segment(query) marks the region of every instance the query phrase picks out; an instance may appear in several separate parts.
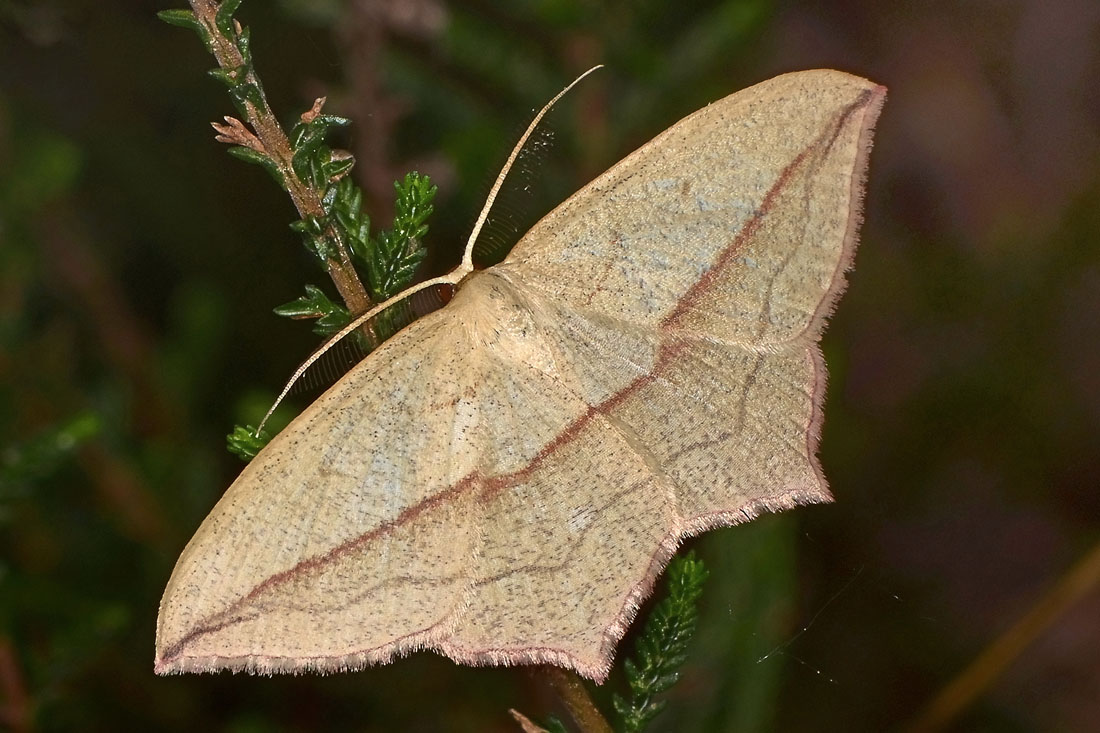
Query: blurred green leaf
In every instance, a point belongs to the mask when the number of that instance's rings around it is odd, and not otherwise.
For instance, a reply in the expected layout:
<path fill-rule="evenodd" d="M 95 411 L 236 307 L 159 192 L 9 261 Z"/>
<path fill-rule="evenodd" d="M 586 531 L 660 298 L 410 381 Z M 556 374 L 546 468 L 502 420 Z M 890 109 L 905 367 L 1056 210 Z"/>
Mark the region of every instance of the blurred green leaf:
<path fill-rule="evenodd" d="M 50 474 L 81 444 L 98 434 L 101 428 L 101 422 L 98 415 L 88 410 L 73 416 L 61 423 L 45 430 L 36 436 L 24 442 L 14 442 L 4 446 L 0 458 L 0 502 L 5 497 L 23 491 L 29 484 Z"/>
<path fill-rule="evenodd" d="M 0 211 L 7 221 L 5 228 L 10 227 L 12 221 L 34 212 L 74 185 L 83 165 L 84 154 L 72 140 L 46 130 L 30 130 L 5 164 L 9 168 L 0 178 Z"/>

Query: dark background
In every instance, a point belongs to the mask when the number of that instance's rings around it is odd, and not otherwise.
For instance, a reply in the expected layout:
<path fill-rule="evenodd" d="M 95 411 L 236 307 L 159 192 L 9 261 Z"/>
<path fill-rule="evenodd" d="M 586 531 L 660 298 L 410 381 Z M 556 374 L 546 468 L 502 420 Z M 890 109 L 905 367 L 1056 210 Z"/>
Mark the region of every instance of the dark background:
<path fill-rule="evenodd" d="M 608 65 L 564 101 L 552 124 L 556 143 L 539 163 L 524 225 L 651 136 L 707 102 L 784 71 L 829 66 L 866 76 L 890 87 L 872 158 L 862 244 L 846 295 L 823 342 L 831 378 L 821 458 L 838 502 L 711 533 L 695 544 L 712 570 L 693 654 L 660 730 L 879 730 L 905 727 L 981 652 L 1028 612 L 1098 542 L 1100 509 L 1100 5 L 1092 0 L 796 4 L 756 1 L 498 2 L 253 0 L 237 16 L 252 29 L 256 64 L 277 113 L 290 122 L 320 94 L 357 124 L 338 143 L 351 149 L 376 222 L 389 223 L 393 181 L 412 168 L 432 175 L 440 189 L 425 275 L 450 269 L 501 161 L 532 111 L 591 63 Z M 48 730 L 514 730 L 507 707 L 543 720 L 556 704 L 539 676 L 524 669 L 465 669 L 427 652 L 357 674 L 277 679 L 227 675 L 156 678 L 151 671 L 158 599 L 178 552 L 242 464 L 223 450 L 232 423 L 257 420 L 292 369 L 318 343 L 306 326 L 270 314 L 312 282 L 334 291 L 286 226 L 297 214 L 265 173 L 226 156 L 207 123 L 233 111 L 222 87 L 203 73 L 215 64 L 193 34 L 155 21 L 161 3 L 0 0 L 0 726 Z M 1086 730 L 1100 719 L 1100 601 L 1093 572 L 1078 602 L 1051 622 L 953 724 L 959 730 Z"/>

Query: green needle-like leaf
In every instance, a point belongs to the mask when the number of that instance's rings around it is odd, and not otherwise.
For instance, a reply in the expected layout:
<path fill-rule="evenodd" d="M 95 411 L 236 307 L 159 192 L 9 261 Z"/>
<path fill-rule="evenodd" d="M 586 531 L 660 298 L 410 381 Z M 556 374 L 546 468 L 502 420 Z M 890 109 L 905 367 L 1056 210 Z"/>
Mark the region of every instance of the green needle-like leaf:
<path fill-rule="evenodd" d="M 630 693 L 629 700 L 614 694 L 612 703 L 621 720 L 623 733 L 636 733 L 643 730 L 661 712 L 666 703 L 653 697 L 667 690 L 678 681 L 680 668 L 687 659 L 687 647 L 697 625 L 697 604 L 707 573 L 702 562 L 690 553 L 674 558 L 667 570 L 667 595 L 654 609 L 637 644 L 634 658 L 625 660 L 623 664 L 624 673 Z"/>
<path fill-rule="evenodd" d="M 351 320 L 347 309 L 335 303 L 319 288 L 311 284 L 306 284 L 305 288 L 306 292 L 305 296 L 276 307 L 273 311 L 279 315 L 294 319 L 317 319 L 313 329 L 314 333 L 324 336 L 330 336 L 336 333 Z"/>
<path fill-rule="evenodd" d="M 414 172 L 406 175 L 403 181 L 394 183 L 397 192 L 396 211 L 393 230 L 381 232 L 375 242 L 374 253 L 368 252 L 364 258 L 367 272 L 369 289 L 376 300 L 385 300 L 408 286 L 416 270 L 426 254 L 422 241 L 428 230 L 426 221 L 434 209 L 431 203 L 437 190 L 428 177 Z"/>
<path fill-rule="evenodd" d="M 233 16 L 241 4 L 242 0 L 223 0 L 216 13 L 215 20 L 217 27 L 222 34 L 229 38 L 234 37 L 234 29 Z"/>
<path fill-rule="evenodd" d="M 261 431 L 257 436 L 255 427 L 250 425 L 243 426 L 235 425 L 232 432 L 227 435 L 227 450 L 246 462 L 250 461 L 270 440 L 272 436 L 265 431 Z"/>
<path fill-rule="evenodd" d="M 192 10 L 186 9 L 170 9 L 160 11 L 156 14 L 159 19 L 169 24 L 194 30 L 198 33 L 203 29 Z"/>

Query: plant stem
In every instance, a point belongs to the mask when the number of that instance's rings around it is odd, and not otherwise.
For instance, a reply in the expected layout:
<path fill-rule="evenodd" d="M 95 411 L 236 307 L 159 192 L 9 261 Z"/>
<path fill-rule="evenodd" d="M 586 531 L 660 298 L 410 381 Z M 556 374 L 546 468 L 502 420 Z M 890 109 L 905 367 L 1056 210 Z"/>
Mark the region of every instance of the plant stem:
<path fill-rule="evenodd" d="M 298 177 L 293 168 L 291 145 L 267 101 L 261 84 L 253 69 L 246 65 L 235 38 L 226 37 L 218 27 L 215 17 L 220 3 L 216 0 L 188 0 L 199 22 L 207 29 L 211 40 L 211 50 L 221 68 L 230 72 L 244 68 L 248 76 L 246 80 L 259 91 L 259 105 L 243 100 L 247 121 L 264 147 L 266 153 L 278 168 L 286 184 L 286 188 L 302 218 L 319 218 L 325 215 L 320 193 L 309 186 Z M 353 266 L 346 246 L 337 230 L 330 226 L 327 233 L 336 250 L 337 256 L 326 261 L 327 271 L 350 312 L 355 315 L 366 311 L 372 303 Z"/>
<path fill-rule="evenodd" d="M 594 704 L 583 683 L 575 674 L 554 666 L 546 666 L 544 669 L 546 677 L 566 706 L 582 733 L 613 733 L 613 729 Z"/>
<path fill-rule="evenodd" d="M 950 726 L 961 713 L 977 699 L 1036 638 L 1050 627 L 1068 610 L 1100 585 L 1100 543 L 1097 543 L 1084 558 L 1080 560 L 1047 591 L 1021 619 L 991 644 L 954 680 L 944 689 L 908 728 L 911 733 L 943 730 Z"/>
<path fill-rule="evenodd" d="M 31 718 L 30 701 L 14 647 L 6 636 L 0 636 L 0 689 L 3 693 L 4 705 L 0 709 L 0 719 L 13 733 L 22 733 L 31 731 Z"/>

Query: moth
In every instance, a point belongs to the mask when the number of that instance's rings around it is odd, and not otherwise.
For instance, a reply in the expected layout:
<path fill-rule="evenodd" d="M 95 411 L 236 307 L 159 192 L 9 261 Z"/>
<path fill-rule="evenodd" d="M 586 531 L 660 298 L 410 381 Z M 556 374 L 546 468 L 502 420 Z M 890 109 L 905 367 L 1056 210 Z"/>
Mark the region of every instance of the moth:
<path fill-rule="evenodd" d="M 853 262 L 872 128 L 886 96 L 884 87 L 840 71 L 820 70 L 784 74 L 715 102 L 682 120 L 602 174 L 538 222 L 499 265 L 473 272 L 469 251 L 450 279 L 457 287 L 450 304 L 401 330 L 325 392 L 252 460 L 206 518 L 180 557 L 161 601 L 154 666 L 158 673 L 239 670 L 262 673 L 355 670 L 425 648 L 467 664 L 555 663 L 602 682 L 619 641 L 665 564 L 685 537 L 801 504 L 831 500 L 817 456 L 826 373 L 818 342 Z"/>

